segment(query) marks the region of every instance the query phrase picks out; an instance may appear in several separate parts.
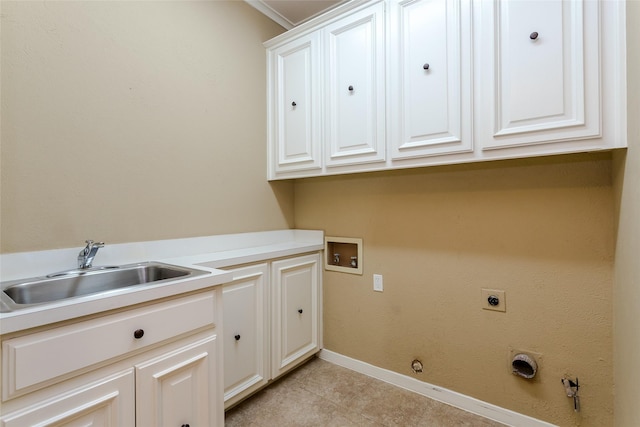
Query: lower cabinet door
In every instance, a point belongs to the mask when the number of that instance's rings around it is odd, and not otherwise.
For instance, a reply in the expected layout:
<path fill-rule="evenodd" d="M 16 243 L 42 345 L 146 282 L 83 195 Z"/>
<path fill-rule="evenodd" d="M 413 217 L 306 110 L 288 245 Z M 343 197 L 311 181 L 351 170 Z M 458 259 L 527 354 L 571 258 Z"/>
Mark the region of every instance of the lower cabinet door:
<path fill-rule="evenodd" d="M 273 367 L 272 374 L 274 378 L 284 373 L 319 350 L 319 321 L 320 317 L 319 290 L 319 274 L 320 258 L 318 254 L 314 254 L 276 261 L 272 263 L 273 327 L 272 346 Z"/>
<path fill-rule="evenodd" d="M 135 425 L 135 384 L 133 368 L 111 375 L 82 387 L 57 395 L 21 410 L 2 415 L 0 423 L 3 427 L 43 426 L 63 426 L 68 427 L 97 426 L 114 427 Z"/>
<path fill-rule="evenodd" d="M 234 280 L 223 288 L 223 314 L 224 336 L 222 341 L 224 346 L 224 392 L 225 408 L 229 407 L 250 393 L 260 388 L 268 382 L 269 378 L 268 351 L 269 323 L 267 306 L 268 302 L 266 291 L 268 276 L 268 264 L 244 267 L 233 270 Z"/>
<path fill-rule="evenodd" d="M 217 335 L 211 336 L 184 346 L 174 351 L 143 363 L 136 365 L 136 404 L 137 408 L 136 421 L 137 426 L 171 427 L 188 425 L 193 427 L 208 426 L 223 426 L 224 416 L 221 406 L 216 403 L 223 396 L 219 396 L 215 387 L 217 383 L 216 372 Z"/>

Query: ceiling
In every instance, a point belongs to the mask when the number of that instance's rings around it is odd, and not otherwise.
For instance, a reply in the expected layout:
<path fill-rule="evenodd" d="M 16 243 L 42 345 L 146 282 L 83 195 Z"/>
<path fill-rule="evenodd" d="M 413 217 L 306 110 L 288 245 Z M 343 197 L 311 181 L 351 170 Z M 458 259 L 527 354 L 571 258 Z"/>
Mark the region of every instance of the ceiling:
<path fill-rule="evenodd" d="M 347 0 L 244 0 L 249 4 L 285 28 L 290 29 L 346 1 Z"/>

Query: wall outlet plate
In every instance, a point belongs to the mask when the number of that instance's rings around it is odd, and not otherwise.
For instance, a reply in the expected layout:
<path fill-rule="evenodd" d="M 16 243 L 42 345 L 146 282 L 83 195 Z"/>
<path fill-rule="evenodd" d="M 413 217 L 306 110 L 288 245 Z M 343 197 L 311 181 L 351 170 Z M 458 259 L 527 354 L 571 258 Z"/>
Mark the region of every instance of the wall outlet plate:
<path fill-rule="evenodd" d="M 379 274 L 373 274 L 373 290 L 379 292 L 383 292 L 383 276 Z"/>
<path fill-rule="evenodd" d="M 481 291 L 481 307 L 486 310 L 498 311 L 502 312 L 506 312 L 506 298 L 504 290 L 486 289 L 482 288 Z"/>

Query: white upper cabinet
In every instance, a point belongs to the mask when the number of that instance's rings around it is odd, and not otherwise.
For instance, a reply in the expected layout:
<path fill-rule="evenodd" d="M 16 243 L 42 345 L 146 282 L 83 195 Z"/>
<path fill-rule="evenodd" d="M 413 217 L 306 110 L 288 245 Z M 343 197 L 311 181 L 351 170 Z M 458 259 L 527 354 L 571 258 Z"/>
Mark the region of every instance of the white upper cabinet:
<path fill-rule="evenodd" d="M 626 74 L 626 18 L 624 1 L 590 0 L 352 0 L 265 43 L 270 63 L 283 62 L 285 57 L 301 55 L 296 49 L 309 45 L 309 61 L 297 67 L 269 66 L 269 179 L 292 178 L 593 151 L 627 147 Z M 307 116 L 292 108 L 293 99 L 284 93 L 289 84 L 317 95 L 309 105 L 314 113 Z"/>
<path fill-rule="evenodd" d="M 270 73 L 269 96 L 271 104 L 269 110 L 269 175 L 272 179 L 292 172 L 309 171 L 318 174 L 321 168 L 320 123 L 320 85 L 318 73 L 320 65 L 319 52 L 319 34 L 314 32 L 276 48 L 268 54 L 268 69 Z"/>
<path fill-rule="evenodd" d="M 598 136 L 600 132 L 598 88 L 599 75 L 598 4 L 592 1 L 588 2 L 554 0 L 545 2 L 524 0 L 515 2 L 486 2 L 483 20 L 492 30 L 485 29 L 482 33 L 482 70 L 487 108 L 478 112 L 479 124 L 484 131 L 483 147 L 489 148 L 543 142 L 553 139 L 588 137 Z"/>
<path fill-rule="evenodd" d="M 389 64 L 390 73 L 388 94 L 390 121 L 390 146 L 392 159 L 403 159 L 472 151 L 471 126 L 471 89 L 470 84 L 472 54 L 471 47 L 471 5 L 469 1 L 453 0 L 392 0 L 391 5 Z"/>
<path fill-rule="evenodd" d="M 385 64 L 384 60 L 385 46 L 384 3 L 380 2 L 328 25 L 324 30 L 326 46 L 326 112 L 325 119 L 327 146 L 326 162 L 327 166 L 349 165 L 385 161 Z"/>
<path fill-rule="evenodd" d="M 614 93 L 603 90 L 620 69 L 619 60 L 614 57 L 607 61 L 603 61 L 603 51 L 610 49 L 615 51 L 621 48 L 606 43 L 605 31 L 616 32 L 615 22 L 603 14 L 603 10 L 617 6 L 596 1 L 523 0 L 519 1 L 487 1 L 481 3 L 479 25 L 476 29 L 478 45 L 478 94 L 476 108 L 476 138 L 484 150 L 490 150 L 546 144 L 541 154 L 557 151 L 574 151 L 572 147 L 588 148 L 621 146 L 619 141 L 603 141 L 603 108 L 609 104 L 615 110 L 615 101 L 609 101 Z M 578 139 L 578 143 L 563 144 Z"/>

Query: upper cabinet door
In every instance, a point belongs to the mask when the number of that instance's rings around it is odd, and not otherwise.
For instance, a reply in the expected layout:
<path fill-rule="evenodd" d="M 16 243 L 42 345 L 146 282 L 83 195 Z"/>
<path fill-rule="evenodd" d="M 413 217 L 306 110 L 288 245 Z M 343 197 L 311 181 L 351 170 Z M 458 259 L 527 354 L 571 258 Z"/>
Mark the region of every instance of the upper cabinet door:
<path fill-rule="evenodd" d="M 327 49 L 326 80 L 326 133 L 328 152 L 325 160 L 328 167 L 385 161 L 385 57 L 384 2 L 379 2 L 328 25 L 325 29 L 325 38 Z"/>
<path fill-rule="evenodd" d="M 600 32 L 599 1 L 532 0 L 503 1 L 481 2 L 482 14 L 478 51 L 480 80 L 483 84 L 477 102 L 479 139 L 485 149 L 503 148 L 576 139 L 600 137 Z"/>
<path fill-rule="evenodd" d="M 470 83 L 472 55 L 471 46 L 471 2 L 456 0 L 392 0 L 389 61 L 389 100 L 391 157 L 395 160 L 451 153 L 468 152 L 472 150 L 471 126 L 471 106 Z"/>
<path fill-rule="evenodd" d="M 269 53 L 269 96 L 270 100 L 269 109 L 269 174 L 271 179 L 290 172 L 311 171 L 317 174 L 321 167 L 320 126 L 320 84 L 318 72 L 320 66 L 319 37 L 318 32 L 314 32 L 277 48 Z"/>

